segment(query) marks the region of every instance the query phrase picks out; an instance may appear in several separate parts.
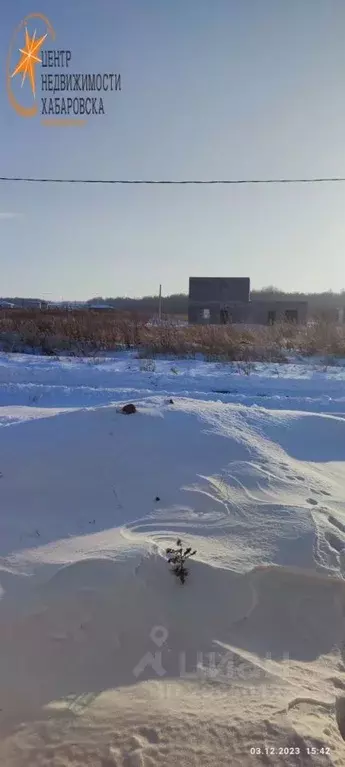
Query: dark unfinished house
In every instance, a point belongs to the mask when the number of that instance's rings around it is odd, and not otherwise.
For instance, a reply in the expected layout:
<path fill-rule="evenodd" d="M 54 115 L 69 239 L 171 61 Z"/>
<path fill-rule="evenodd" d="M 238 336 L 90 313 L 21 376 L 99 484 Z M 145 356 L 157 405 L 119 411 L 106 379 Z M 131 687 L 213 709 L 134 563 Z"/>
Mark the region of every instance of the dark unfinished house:
<path fill-rule="evenodd" d="M 250 278 L 241 278 L 191 277 L 189 281 L 189 294 L 188 317 L 189 324 L 225 324 L 238 323 L 267 325 L 285 321 L 303 324 L 307 322 L 308 303 L 303 301 L 273 300 L 251 300 L 250 293 Z"/>

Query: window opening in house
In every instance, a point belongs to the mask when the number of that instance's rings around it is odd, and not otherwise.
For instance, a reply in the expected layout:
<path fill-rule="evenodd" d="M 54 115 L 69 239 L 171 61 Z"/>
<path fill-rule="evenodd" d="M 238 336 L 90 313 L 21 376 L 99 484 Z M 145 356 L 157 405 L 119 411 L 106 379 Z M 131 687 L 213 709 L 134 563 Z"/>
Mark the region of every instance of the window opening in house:
<path fill-rule="evenodd" d="M 298 315 L 297 310 L 286 310 L 285 313 L 285 320 L 288 322 L 297 323 L 298 319 Z"/>

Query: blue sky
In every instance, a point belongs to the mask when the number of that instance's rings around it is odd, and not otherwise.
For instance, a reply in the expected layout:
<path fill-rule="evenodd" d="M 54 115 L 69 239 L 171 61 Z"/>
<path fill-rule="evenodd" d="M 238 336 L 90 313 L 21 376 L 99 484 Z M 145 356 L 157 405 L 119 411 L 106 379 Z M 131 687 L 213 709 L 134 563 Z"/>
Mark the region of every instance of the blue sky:
<path fill-rule="evenodd" d="M 107 178 L 235 178 L 345 175 L 345 0 L 141 0 L 41 0 L 39 8 L 21 0 L 5 0 L 0 30 L 3 70 L 0 117 L 1 175 Z M 345 185 L 198 187 L 66 186 L 0 183 L 0 243 L 1 295 L 32 295 L 55 299 L 82 299 L 93 296 L 156 294 L 161 281 L 164 293 L 187 291 L 189 275 L 251 276 L 252 288 L 273 284 L 287 290 L 319 291 L 345 288 L 344 262 L 345 240 Z M 57 32 L 54 47 L 72 50 L 71 72 L 121 72 L 122 90 L 105 96 L 105 116 L 92 116 L 83 128 L 46 128 L 38 118 L 21 119 L 8 103 L 5 85 L 5 62 L 12 33 L 24 16 L 33 11 L 44 12 Z M 30 98 L 29 83 L 23 84 L 23 98 Z"/>

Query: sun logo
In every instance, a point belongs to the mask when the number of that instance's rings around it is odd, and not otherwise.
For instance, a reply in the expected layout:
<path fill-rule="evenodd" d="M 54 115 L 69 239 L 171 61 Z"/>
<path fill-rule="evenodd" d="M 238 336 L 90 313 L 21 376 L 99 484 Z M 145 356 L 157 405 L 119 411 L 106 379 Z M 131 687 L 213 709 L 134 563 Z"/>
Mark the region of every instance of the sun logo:
<path fill-rule="evenodd" d="M 7 60 L 6 74 L 7 92 L 11 105 L 20 116 L 27 117 L 31 117 L 37 115 L 38 111 L 38 107 L 36 103 L 31 106 L 24 106 L 22 102 L 22 97 L 17 97 L 14 92 L 12 83 L 16 81 L 18 75 L 22 75 L 21 82 L 22 89 L 26 80 L 28 80 L 33 101 L 35 102 L 36 98 L 36 67 L 43 62 L 39 55 L 48 35 L 53 41 L 55 38 L 55 33 L 52 26 L 47 18 L 42 14 L 34 13 L 28 15 L 21 23 L 15 31 L 11 42 Z M 31 37 L 30 30 L 33 26 L 33 22 L 42 29 L 38 37 L 36 28 Z M 16 51 L 17 63 L 13 69 L 12 60 L 13 56 Z M 24 41 L 24 46 L 20 47 L 23 31 L 25 32 Z M 20 54 L 19 63 L 18 60 L 18 50 Z"/>
<path fill-rule="evenodd" d="M 20 49 L 21 57 L 17 66 L 11 76 L 12 78 L 18 74 L 23 73 L 22 82 L 22 87 L 28 74 L 29 77 L 32 91 L 34 98 L 36 98 L 35 73 L 35 66 L 43 61 L 37 56 L 48 34 L 44 34 L 43 36 L 36 40 L 36 29 L 32 38 L 30 36 L 27 27 L 25 29 L 25 47 Z"/>

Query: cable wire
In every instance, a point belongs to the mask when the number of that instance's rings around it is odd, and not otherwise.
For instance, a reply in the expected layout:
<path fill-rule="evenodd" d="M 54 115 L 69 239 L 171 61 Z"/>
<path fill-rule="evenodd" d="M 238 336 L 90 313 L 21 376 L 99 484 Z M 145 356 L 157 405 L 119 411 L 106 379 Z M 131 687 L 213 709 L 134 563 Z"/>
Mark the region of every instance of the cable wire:
<path fill-rule="evenodd" d="M 266 184 L 307 184 L 336 183 L 345 182 L 345 177 L 296 178 L 279 178 L 257 179 L 190 180 L 139 180 L 117 179 L 97 179 L 45 178 L 23 177 L 0 177 L 0 182 L 50 183 L 59 184 L 96 184 L 119 185 L 243 185 Z"/>

